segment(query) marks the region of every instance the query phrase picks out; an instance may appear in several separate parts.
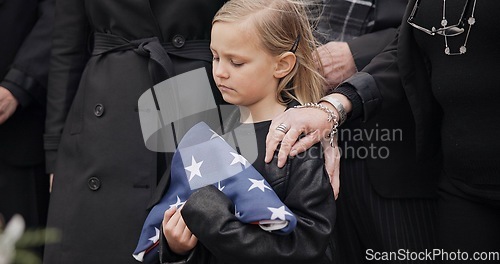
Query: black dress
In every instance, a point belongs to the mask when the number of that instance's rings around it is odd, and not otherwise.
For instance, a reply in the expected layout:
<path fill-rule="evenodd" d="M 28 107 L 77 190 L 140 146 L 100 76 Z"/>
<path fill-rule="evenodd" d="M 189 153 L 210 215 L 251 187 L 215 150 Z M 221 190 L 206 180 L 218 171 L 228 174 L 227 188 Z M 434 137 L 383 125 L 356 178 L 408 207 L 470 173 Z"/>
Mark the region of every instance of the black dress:
<path fill-rule="evenodd" d="M 464 33 L 446 39 L 451 53 L 459 53 L 461 45 L 466 48 L 465 54 L 449 56 L 445 54 L 445 37 L 438 35 L 432 37 L 415 29 L 414 36 L 422 52 L 429 62 L 429 69 L 432 92 L 442 110 L 441 126 L 436 128 L 436 132 L 440 133 L 443 158 L 443 167 L 439 193 L 439 246 L 450 252 L 458 249 L 469 252 L 467 257 L 474 258 L 473 252 L 497 251 L 500 244 L 500 229 L 498 225 L 500 221 L 500 140 L 498 136 L 500 129 L 500 112 L 496 100 L 500 95 L 498 80 L 498 62 L 500 58 L 499 39 L 494 37 L 500 33 L 500 26 L 497 22 L 498 18 L 496 11 L 500 9 L 500 3 L 496 1 L 476 1 L 469 1 L 464 17 Z M 426 27 L 439 24 L 442 18 L 443 2 L 422 1 L 415 21 Z M 445 17 L 450 25 L 459 21 L 466 0 L 446 1 Z M 470 28 L 467 22 L 472 15 L 473 8 L 475 22 Z M 418 14 L 430 14 L 425 17 Z M 483 260 L 496 260 L 491 258 Z"/>
<path fill-rule="evenodd" d="M 445 54 L 445 38 L 439 35 L 431 36 L 416 30 L 414 34 L 423 54 L 429 59 L 432 91 L 443 112 L 441 129 L 441 136 L 444 161 L 444 172 L 450 179 L 463 187 L 469 185 L 473 188 L 482 189 L 486 185 L 497 185 L 496 191 L 500 191 L 499 163 L 500 157 L 500 141 L 497 137 L 500 130 L 499 113 L 495 98 L 500 97 L 497 74 L 498 69 L 495 65 L 500 57 L 499 42 L 493 35 L 499 33 L 500 29 L 491 10 L 500 7 L 496 2 L 486 4 L 478 0 L 474 12 L 475 24 L 469 29 L 469 25 L 465 24 L 465 31 L 460 35 L 447 38 L 450 51 L 457 53 L 469 34 L 466 46 L 466 54 L 450 56 Z M 426 26 L 439 25 L 442 18 L 442 2 L 438 4 L 422 1 L 414 21 Z M 451 25 L 459 20 L 466 0 L 446 1 L 446 18 Z M 465 20 L 471 16 L 474 1 L 468 1 L 468 8 L 465 13 Z M 438 14 L 419 17 L 419 14 Z"/>
<path fill-rule="evenodd" d="M 406 22 L 417 0 L 410 0 L 397 39 L 360 72 L 341 86 L 353 90 L 363 99 L 362 112 L 364 119 L 385 119 L 392 114 L 399 115 L 404 112 L 410 113 L 406 122 L 413 125 L 407 131 L 413 131 L 411 149 L 399 149 L 404 154 L 399 156 L 409 165 L 408 175 L 416 173 L 418 182 L 432 186 L 434 181 L 439 180 L 438 247 L 450 252 L 460 250 L 469 252 L 472 258 L 472 252 L 497 251 L 500 243 L 499 212 L 500 179 L 498 175 L 500 160 L 498 153 L 500 142 L 496 137 L 499 130 L 498 120 L 499 112 L 495 102 L 498 95 L 497 64 L 500 57 L 500 39 L 493 37 L 500 32 L 500 26 L 497 22 L 498 1 L 469 1 L 464 17 L 464 33 L 456 36 L 429 35 Z M 441 27 L 444 1 L 421 0 L 413 22 L 422 27 L 429 29 Z M 450 26 L 459 20 L 466 0 L 448 0 L 444 14 Z M 446 42 L 452 53 L 458 53 L 461 46 L 466 46 L 466 52 L 461 55 L 445 55 Z M 474 8 L 475 23 L 471 28 L 467 22 Z M 387 183 L 394 186 L 393 182 Z"/>

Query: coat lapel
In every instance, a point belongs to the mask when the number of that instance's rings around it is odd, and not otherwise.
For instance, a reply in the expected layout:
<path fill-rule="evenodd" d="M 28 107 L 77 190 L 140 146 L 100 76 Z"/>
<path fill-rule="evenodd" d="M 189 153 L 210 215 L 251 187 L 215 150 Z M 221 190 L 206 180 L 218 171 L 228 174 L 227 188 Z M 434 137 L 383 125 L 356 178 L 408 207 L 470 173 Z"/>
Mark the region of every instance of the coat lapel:
<path fill-rule="evenodd" d="M 417 44 L 414 38 L 414 28 L 406 22 L 409 15 L 414 5 L 416 0 L 410 0 L 401 25 L 399 34 L 398 51 L 398 65 L 404 89 L 408 100 L 412 110 L 416 127 L 417 152 L 417 156 L 421 156 L 425 150 L 423 146 L 426 138 L 428 138 L 434 116 L 433 109 L 435 109 L 435 100 L 433 99 L 432 90 L 428 75 L 426 61 Z"/>

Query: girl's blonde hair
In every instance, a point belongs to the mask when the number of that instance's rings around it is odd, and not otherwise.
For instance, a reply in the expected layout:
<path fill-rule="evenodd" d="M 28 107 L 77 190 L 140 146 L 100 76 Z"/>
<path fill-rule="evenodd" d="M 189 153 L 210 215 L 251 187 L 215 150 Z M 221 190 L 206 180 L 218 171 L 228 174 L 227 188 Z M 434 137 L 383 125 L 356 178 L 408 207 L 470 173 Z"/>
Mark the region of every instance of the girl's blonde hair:
<path fill-rule="evenodd" d="M 211 24 L 218 22 L 238 22 L 248 19 L 255 25 L 256 32 L 259 34 L 263 47 L 273 56 L 278 56 L 292 49 L 294 43 L 298 40 L 297 47 L 295 55 L 297 59 L 293 70 L 279 81 L 277 96 L 279 102 L 285 104 L 294 99 L 303 104 L 307 102 L 316 102 L 323 96 L 323 86 L 325 82 L 321 74 L 317 69 L 313 56 L 316 51 L 317 43 L 312 33 L 312 29 L 307 14 L 307 4 L 301 1 L 295 0 L 230 0 L 217 12 Z"/>

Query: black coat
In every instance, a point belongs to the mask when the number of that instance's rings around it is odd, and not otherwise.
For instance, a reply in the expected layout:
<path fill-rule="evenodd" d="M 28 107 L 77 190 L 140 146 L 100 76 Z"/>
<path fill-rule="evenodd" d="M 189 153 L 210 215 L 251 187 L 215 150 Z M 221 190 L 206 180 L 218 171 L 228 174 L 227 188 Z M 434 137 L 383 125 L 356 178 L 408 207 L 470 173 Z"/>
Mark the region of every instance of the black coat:
<path fill-rule="evenodd" d="M 215 13 L 222 5 L 223 1 L 184 0 L 180 1 L 148 0 L 144 1 L 132 0 L 109 1 L 93 0 L 61 0 L 56 2 L 56 22 L 54 34 L 54 45 L 49 82 L 45 145 L 47 152 L 47 170 L 55 173 L 48 225 L 62 230 L 62 242 L 46 247 L 44 263 L 137 263 L 132 255 L 138 240 L 142 225 L 147 215 L 147 206 L 157 182 L 157 153 L 147 149 L 142 136 L 137 107 L 139 96 L 156 82 L 150 73 L 151 61 L 137 45 L 130 49 L 110 51 L 103 43 L 109 43 L 103 36 L 122 41 L 157 37 L 160 42 L 174 42 L 176 51 L 183 52 L 192 40 L 205 41 L 204 51 L 190 59 L 179 56 L 171 56 L 172 61 L 168 66 L 177 74 L 205 66 L 210 74 L 211 58 L 208 43 L 212 19 Z"/>
<path fill-rule="evenodd" d="M 0 161 L 13 166 L 30 166 L 42 164 L 44 160 L 43 145 L 42 138 L 44 127 L 46 91 L 54 13 L 53 0 L 2 0 L 0 4 L 0 36 L 4 36 L 0 40 L 0 85 L 8 89 L 19 102 L 19 106 L 15 113 L 4 123 L 0 125 Z"/>
<path fill-rule="evenodd" d="M 200 189 L 191 195 L 182 208 L 182 216 L 188 227 L 200 241 L 188 256 L 182 257 L 171 252 L 165 238 L 162 233 L 160 254 L 162 263 L 216 264 L 221 263 L 257 263 L 266 264 L 280 263 L 321 264 L 335 263 L 333 232 L 336 214 L 335 200 L 328 176 L 324 168 L 324 161 L 321 157 L 321 147 L 318 143 L 302 154 L 288 160 L 286 165 L 282 168 L 277 168 L 277 150 L 273 161 L 265 165 L 265 170 L 262 174 L 281 200 L 297 216 L 297 226 L 290 234 L 284 235 L 273 234 L 262 230 L 257 225 L 243 224 L 234 214 L 234 204 L 221 192 L 213 186 L 208 186 Z M 261 138 L 262 143 L 264 147 L 264 138 Z"/>
<path fill-rule="evenodd" d="M 442 112 L 432 94 L 426 64 L 413 38 L 412 28 L 406 21 L 415 1 L 411 0 L 408 5 L 399 31 L 391 43 L 360 72 L 347 80 L 342 86 L 348 86 L 354 88 L 363 101 L 363 122 L 359 122 L 359 128 L 366 131 L 386 129 L 390 131 L 402 131 L 401 136 L 389 141 L 379 140 L 362 142 L 364 148 L 374 147 L 379 149 L 386 146 L 389 150 L 390 154 L 387 158 L 367 159 L 371 181 L 375 190 L 385 197 L 427 198 L 436 197 L 437 181 L 440 174 L 441 162 L 440 141 L 438 133 Z"/>

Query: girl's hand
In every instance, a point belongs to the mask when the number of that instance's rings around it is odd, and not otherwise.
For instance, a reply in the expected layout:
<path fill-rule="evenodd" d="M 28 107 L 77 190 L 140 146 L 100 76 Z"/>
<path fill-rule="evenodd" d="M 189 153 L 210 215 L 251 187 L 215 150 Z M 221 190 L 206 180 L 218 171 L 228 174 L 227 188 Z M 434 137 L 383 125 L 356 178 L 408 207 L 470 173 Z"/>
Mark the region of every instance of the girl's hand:
<path fill-rule="evenodd" d="M 185 223 L 179 210 L 175 208 L 171 208 L 165 212 L 164 217 L 162 224 L 163 229 L 163 233 L 171 250 L 175 253 L 181 255 L 185 255 L 195 247 L 197 243 L 197 239 L 191 232 Z"/>

